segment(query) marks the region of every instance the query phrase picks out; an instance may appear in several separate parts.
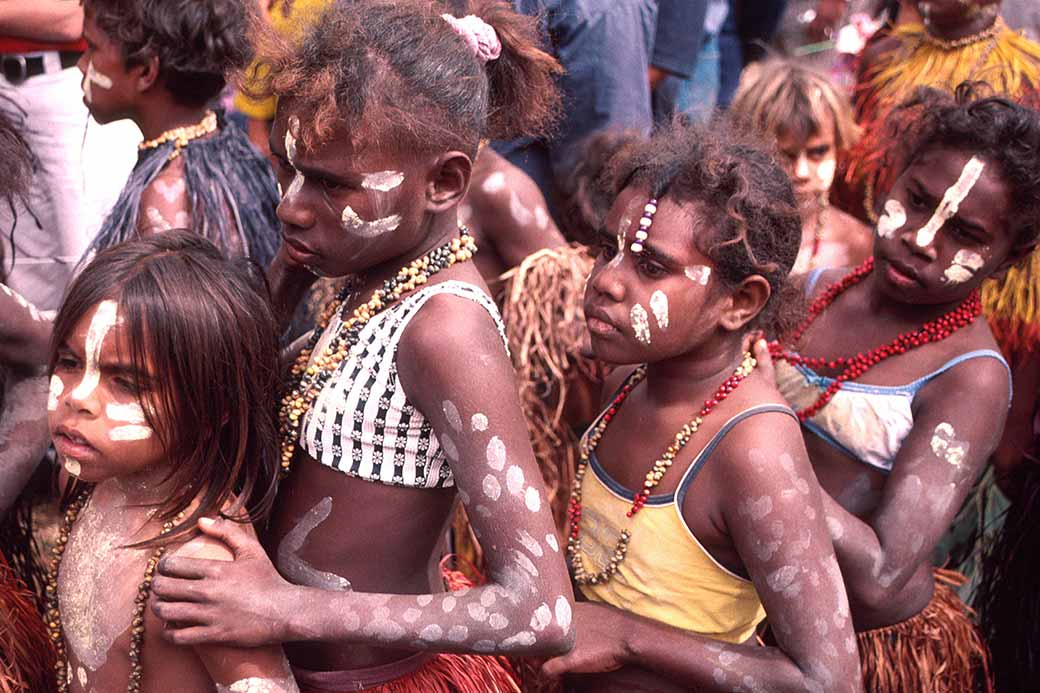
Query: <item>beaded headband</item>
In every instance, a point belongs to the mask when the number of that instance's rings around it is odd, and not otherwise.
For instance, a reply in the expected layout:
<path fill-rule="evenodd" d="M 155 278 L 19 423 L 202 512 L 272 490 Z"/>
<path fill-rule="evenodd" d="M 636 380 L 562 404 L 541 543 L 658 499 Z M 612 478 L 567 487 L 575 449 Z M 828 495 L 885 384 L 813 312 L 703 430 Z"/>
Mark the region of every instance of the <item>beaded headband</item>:
<path fill-rule="evenodd" d="M 657 198 L 651 198 L 645 206 L 643 213 L 639 221 L 639 227 L 635 233 L 635 240 L 630 246 L 630 251 L 637 254 L 643 252 L 643 244 L 647 240 L 649 231 L 652 225 L 654 216 L 657 210 L 657 206 L 658 202 Z"/>

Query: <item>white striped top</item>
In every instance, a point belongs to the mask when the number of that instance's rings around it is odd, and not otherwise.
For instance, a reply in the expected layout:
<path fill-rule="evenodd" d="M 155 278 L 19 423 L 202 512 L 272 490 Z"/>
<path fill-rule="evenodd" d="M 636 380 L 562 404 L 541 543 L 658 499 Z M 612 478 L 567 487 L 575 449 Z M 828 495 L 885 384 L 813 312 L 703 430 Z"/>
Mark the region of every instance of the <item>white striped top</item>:
<path fill-rule="evenodd" d="M 484 292 L 472 284 L 458 281 L 447 281 L 426 287 L 372 318 L 362 329 L 358 340 L 307 412 L 300 434 L 300 444 L 316 461 L 350 475 L 383 484 L 422 488 L 453 487 L 452 473 L 441 446 L 424 415 L 409 402 L 398 381 L 396 361 L 397 348 L 406 326 L 432 296 L 445 293 L 478 303 L 491 315 L 505 345 L 504 326 L 497 308 Z M 340 327 L 341 321 L 337 314 L 331 321 L 313 351 L 312 360 L 321 353 Z"/>

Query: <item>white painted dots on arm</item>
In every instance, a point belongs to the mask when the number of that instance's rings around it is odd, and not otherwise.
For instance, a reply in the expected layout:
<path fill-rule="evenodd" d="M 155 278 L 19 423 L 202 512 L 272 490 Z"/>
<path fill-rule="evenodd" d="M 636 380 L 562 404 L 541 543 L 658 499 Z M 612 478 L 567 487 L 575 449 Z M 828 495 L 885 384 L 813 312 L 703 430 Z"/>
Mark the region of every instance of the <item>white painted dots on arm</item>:
<path fill-rule="evenodd" d="M 299 688 L 291 674 L 287 678 L 273 679 L 268 678 L 252 677 L 241 679 L 229 685 L 216 684 L 216 693 L 299 693 Z"/>

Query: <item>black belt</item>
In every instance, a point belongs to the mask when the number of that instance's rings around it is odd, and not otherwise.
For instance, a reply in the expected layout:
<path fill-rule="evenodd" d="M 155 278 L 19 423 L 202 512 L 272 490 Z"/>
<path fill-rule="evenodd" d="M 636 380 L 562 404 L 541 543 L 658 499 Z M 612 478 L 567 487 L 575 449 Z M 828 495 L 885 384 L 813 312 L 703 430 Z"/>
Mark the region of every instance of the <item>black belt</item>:
<path fill-rule="evenodd" d="M 18 85 L 30 78 L 44 74 L 46 70 L 43 56 L 27 56 L 15 54 L 0 55 L 0 72 L 11 85 Z M 79 51 L 59 51 L 59 58 L 62 70 L 75 66 L 81 55 Z"/>

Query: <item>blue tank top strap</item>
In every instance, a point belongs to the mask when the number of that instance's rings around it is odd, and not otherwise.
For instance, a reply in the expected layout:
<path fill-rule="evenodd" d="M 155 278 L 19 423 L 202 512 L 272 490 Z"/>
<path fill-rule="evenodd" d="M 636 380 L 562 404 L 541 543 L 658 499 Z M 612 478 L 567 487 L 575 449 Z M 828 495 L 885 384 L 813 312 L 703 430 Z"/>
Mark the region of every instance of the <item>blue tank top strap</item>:
<path fill-rule="evenodd" d="M 767 404 L 755 406 L 744 410 L 730 418 L 704 447 L 684 474 L 675 493 L 675 504 L 681 507 L 684 497 L 689 486 L 715 450 L 725 437 L 736 425 L 749 418 L 763 413 L 781 413 L 791 416 L 798 425 L 799 421 L 796 413 L 788 406 L 776 404 Z"/>
<path fill-rule="evenodd" d="M 978 358 L 992 358 L 998 361 L 1003 365 L 1007 372 L 1009 384 L 1009 403 L 1011 398 L 1012 378 L 1011 369 L 1002 354 L 992 349 L 980 349 L 961 354 L 951 359 L 936 370 L 910 383 L 906 388 L 913 396 L 930 381 L 963 362 Z"/>
<path fill-rule="evenodd" d="M 811 296 L 819 280 L 826 268 L 822 267 L 818 267 L 810 271 L 806 277 L 805 292 L 806 297 Z"/>

